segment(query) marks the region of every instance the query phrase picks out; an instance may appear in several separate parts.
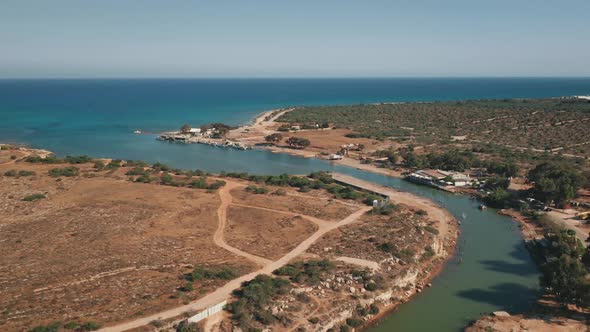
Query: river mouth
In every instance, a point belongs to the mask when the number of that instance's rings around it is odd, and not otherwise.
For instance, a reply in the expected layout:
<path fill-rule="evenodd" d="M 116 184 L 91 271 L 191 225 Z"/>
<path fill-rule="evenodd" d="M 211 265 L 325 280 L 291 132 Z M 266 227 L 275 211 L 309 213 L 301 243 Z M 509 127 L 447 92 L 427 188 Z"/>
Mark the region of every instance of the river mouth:
<path fill-rule="evenodd" d="M 511 218 L 497 214 L 493 209 L 482 211 L 478 209 L 478 202 L 462 196 L 407 182 L 403 180 L 339 165 L 316 159 L 309 159 L 261 150 L 244 151 L 200 145 L 159 142 L 149 136 L 133 136 L 145 145 L 131 154 L 120 152 L 114 157 L 124 159 L 140 159 L 150 162 L 161 161 L 173 167 L 188 169 L 198 168 L 210 172 L 233 171 L 255 174 L 305 174 L 319 170 L 333 171 L 350 175 L 368 181 L 392 187 L 430 199 L 449 211 L 457 220 L 461 221 L 459 238 L 454 256 L 448 260 L 439 276 L 432 281 L 433 286 L 422 292 L 372 327 L 369 331 L 460 331 L 472 321 L 484 314 L 499 310 L 514 312 L 524 311 L 531 307 L 539 296 L 538 281 L 539 273 L 525 246 L 518 225 Z"/>
<path fill-rule="evenodd" d="M 371 330 L 378 331 L 459 331 L 482 314 L 496 310 L 519 311 L 528 309 L 538 296 L 538 271 L 524 246 L 518 226 L 508 217 L 497 215 L 494 210 L 479 211 L 476 202 L 464 197 L 405 182 L 401 180 L 335 165 L 315 159 L 307 159 L 259 150 L 243 151 L 198 145 L 171 144 L 155 141 L 155 135 L 134 135 L 132 131 L 157 132 L 178 128 L 185 122 L 198 125 L 210 122 L 245 123 L 261 111 L 293 105 L 348 104 L 390 101 L 422 101 L 494 98 L 527 98 L 585 94 L 590 84 L 590 79 L 541 79 L 425 79 L 335 80 L 184 80 L 177 81 L 155 80 L 96 80 L 0 81 L 0 142 L 22 143 L 56 152 L 59 156 L 84 154 L 97 157 L 158 161 L 183 169 L 200 169 L 212 172 L 231 171 L 259 174 L 304 174 L 319 170 L 337 171 L 369 181 L 398 188 L 433 200 L 451 212 L 456 219 L 461 221 L 461 232 L 455 256 L 449 259 L 440 275 L 433 281 L 433 285 L 404 305 Z"/>

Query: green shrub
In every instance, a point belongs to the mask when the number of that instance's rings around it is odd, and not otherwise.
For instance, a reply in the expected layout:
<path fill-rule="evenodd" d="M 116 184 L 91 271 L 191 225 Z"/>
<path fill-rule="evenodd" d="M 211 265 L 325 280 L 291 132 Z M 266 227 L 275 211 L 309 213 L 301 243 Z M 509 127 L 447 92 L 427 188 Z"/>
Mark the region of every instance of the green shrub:
<path fill-rule="evenodd" d="M 426 246 L 425 249 L 425 251 L 423 255 L 423 258 L 430 258 L 434 256 L 436 254 L 434 250 L 431 246 Z"/>
<path fill-rule="evenodd" d="M 424 231 L 425 230 L 433 234 L 437 235 L 439 234 L 439 230 L 432 226 L 428 225 L 424 227 Z"/>
<path fill-rule="evenodd" d="M 351 327 L 360 327 L 363 323 L 362 319 L 357 318 L 354 317 L 346 319 L 346 324 Z"/>
<path fill-rule="evenodd" d="M 67 156 L 63 159 L 66 163 L 75 164 L 83 164 L 91 162 L 92 160 L 93 159 L 88 156 L 85 155 L 81 156 Z"/>
<path fill-rule="evenodd" d="M 93 321 L 89 321 L 84 323 L 78 328 L 78 331 L 84 332 L 89 331 L 94 331 L 100 329 L 101 325 Z"/>
<path fill-rule="evenodd" d="M 22 170 L 18 172 L 18 175 L 24 177 L 29 176 L 33 176 L 37 174 L 34 171 Z"/>
<path fill-rule="evenodd" d="M 21 200 L 26 201 L 28 201 L 29 202 L 38 200 L 46 198 L 47 197 L 43 194 L 37 193 L 38 194 L 33 194 L 26 196 Z"/>
<path fill-rule="evenodd" d="M 203 331 L 201 327 L 196 323 L 191 323 L 187 322 L 189 321 L 183 320 L 176 327 L 176 332 L 201 332 Z"/>
<path fill-rule="evenodd" d="M 53 177 L 58 177 L 62 176 L 69 177 L 77 176 L 79 174 L 79 170 L 78 168 L 73 166 L 68 166 L 70 167 L 56 168 L 52 169 L 49 171 L 49 175 Z"/>
<path fill-rule="evenodd" d="M 29 156 L 25 158 L 25 161 L 31 163 L 53 164 L 59 164 L 64 163 L 64 160 L 51 156 L 46 157 L 44 158 L 37 156 Z"/>
<path fill-rule="evenodd" d="M 77 329 L 80 325 L 78 322 L 69 322 L 63 326 L 66 329 L 73 330 Z"/>
<path fill-rule="evenodd" d="M 46 325 L 40 325 L 33 328 L 28 331 L 31 332 L 58 332 L 60 327 L 61 327 L 62 323 L 58 321 L 59 322 L 54 322 L 50 324 Z"/>
<path fill-rule="evenodd" d="M 205 279 L 216 279 L 229 280 L 233 279 L 238 275 L 231 269 L 226 267 L 218 268 L 206 268 L 199 266 L 194 268 L 192 272 L 188 275 L 187 274 L 187 279 L 191 281 L 195 281 Z"/>
<path fill-rule="evenodd" d="M 138 175 L 141 175 L 148 174 L 148 173 L 144 168 L 140 166 L 137 166 L 129 170 L 124 174 L 132 176 Z"/>
<path fill-rule="evenodd" d="M 327 259 L 323 259 L 321 260 L 315 260 L 301 261 L 291 264 L 286 265 L 274 271 L 273 274 L 281 276 L 288 276 L 293 281 L 300 284 L 314 285 L 318 283 L 323 275 L 334 269 L 334 264 Z"/>
<path fill-rule="evenodd" d="M 135 181 L 135 182 L 144 183 L 150 183 L 152 180 L 148 174 L 141 174 Z"/>
<path fill-rule="evenodd" d="M 256 194 L 264 194 L 268 193 L 268 188 L 264 187 L 259 187 L 252 185 L 250 185 L 245 188 L 246 191 Z"/>
<path fill-rule="evenodd" d="M 375 303 L 371 304 L 369 308 L 369 312 L 371 315 L 375 315 L 379 313 L 380 311 L 379 307 L 375 304 L 373 304 Z"/>
<path fill-rule="evenodd" d="M 16 177 L 18 174 L 17 170 L 9 170 L 4 173 L 4 176 L 9 177 Z"/>

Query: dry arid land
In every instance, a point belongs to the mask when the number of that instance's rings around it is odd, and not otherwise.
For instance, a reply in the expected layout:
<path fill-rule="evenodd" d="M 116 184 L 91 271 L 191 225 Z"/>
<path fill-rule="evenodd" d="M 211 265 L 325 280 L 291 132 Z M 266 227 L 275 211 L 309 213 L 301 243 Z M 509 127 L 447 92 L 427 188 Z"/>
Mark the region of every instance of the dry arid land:
<path fill-rule="evenodd" d="M 311 290 L 294 280 L 293 289 L 301 288 L 325 308 L 316 310 L 321 326 L 305 321 L 307 303 L 291 304 L 302 309 L 293 312 L 290 326 L 274 325 L 277 330 L 289 330 L 300 326 L 319 327 L 328 324 L 335 325 L 355 313 L 350 309 L 367 300 L 384 309 L 408 299 L 414 293 L 421 290 L 451 252 L 457 235 L 454 223 L 441 208 L 393 191 L 391 197 L 396 207 L 386 214 L 367 214 L 371 209 L 358 200 L 338 198 L 322 189 L 303 192 L 294 187 L 267 185 L 249 180 L 168 169 L 165 165 L 147 165 L 137 162 L 79 159 L 47 161 L 48 152 L 22 148 L 3 148 L 0 152 L 0 220 L 0 249 L 4 254 L 0 258 L 0 325 L 3 331 L 20 331 L 55 322 L 100 325 L 104 331 L 153 330 L 160 324 L 165 329 L 198 311 L 225 300 L 233 301 L 232 292 L 259 274 L 269 274 L 286 265 L 310 259 L 327 259 L 335 266 Z M 204 322 L 209 328 L 239 324 L 225 312 Z M 364 289 L 373 279 L 385 281 L 376 289 Z M 265 192 L 252 193 L 251 186 L 265 187 Z M 335 280 L 333 287 L 326 287 L 326 278 Z M 271 300 L 277 303 L 290 299 L 278 297 Z M 203 270 L 212 276 L 202 277 Z"/>

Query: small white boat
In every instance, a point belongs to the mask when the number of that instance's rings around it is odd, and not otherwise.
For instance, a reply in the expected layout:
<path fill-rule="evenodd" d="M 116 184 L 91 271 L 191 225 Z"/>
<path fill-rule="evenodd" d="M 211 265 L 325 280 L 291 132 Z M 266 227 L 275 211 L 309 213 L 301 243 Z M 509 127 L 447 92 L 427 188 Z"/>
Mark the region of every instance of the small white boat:
<path fill-rule="evenodd" d="M 140 134 L 143 132 L 140 130 L 136 130 L 132 133 L 136 134 Z"/>

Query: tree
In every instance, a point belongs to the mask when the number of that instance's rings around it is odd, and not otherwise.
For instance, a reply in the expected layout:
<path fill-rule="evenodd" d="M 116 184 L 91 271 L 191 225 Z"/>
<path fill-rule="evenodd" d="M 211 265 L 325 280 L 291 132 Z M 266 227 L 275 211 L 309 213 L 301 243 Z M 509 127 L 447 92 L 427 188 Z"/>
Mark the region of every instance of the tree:
<path fill-rule="evenodd" d="M 497 189 L 496 189 L 487 196 L 486 196 L 485 200 L 487 204 L 493 207 L 498 208 L 505 208 L 508 204 L 511 199 L 512 199 L 512 195 L 507 191 L 505 189 L 499 188 Z"/>
<path fill-rule="evenodd" d="M 558 204 L 562 204 L 577 196 L 577 191 L 583 182 L 583 178 L 578 171 L 567 165 L 546 162 L 538 165 L 528 173 L 529 181 L 534 183 L 533 191 L 536 197 L 544 202 L 549 203 L 553 201 Z"/>
<path fill-rule="evenodd" d="M 540 278 L 541 285 L 547 288 L 549 293 L 555 295 L 557 300 L 564 305 L 568 304 L 587 305 L 588 303 L 590 289 L 588 283 L 585 279 L 587 272 L 580 260 L 566 255 L 560 257 L 541 266 L 542 274 Z"/>
<path fill-rule="evenodd" d="M 191 128 L 188 124 L 184 124 L 180 129 L 181 132 L 185 134 L 191 133 L 190 132 Z"/>
<path fill-rule="evenodd" d="M 310 141 L 308 139 L 304 138 L 295 137 L 291 137 L 286 141 L 289 146 L 297 148 L 304 148 L 310 145 Z"/>
<path fill-rule="evenodd" d="M 497 177 L 493 177 L 488 179 L 485 183 L 484 187 L 491 190 L 500 189 L 508 189 L 510 182 L 507 178 Z"/>
<path fill-rule="evenodd" d="M 275 144 L 280 142 L 283 138 L 283 135 L 279 133 L 273 133 L 273 134 L 266 136 L 265 137 L 265 141 L 271 143 Z"/>

